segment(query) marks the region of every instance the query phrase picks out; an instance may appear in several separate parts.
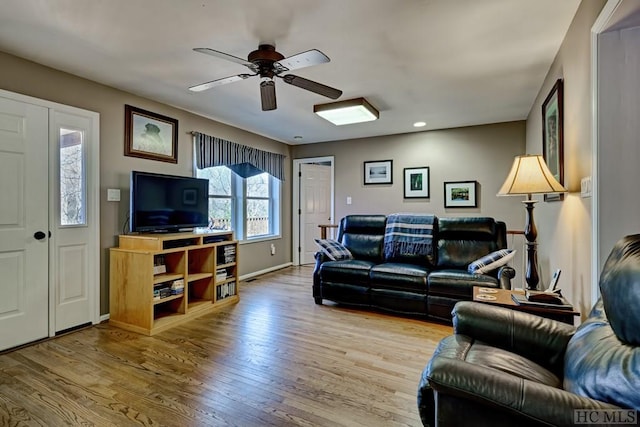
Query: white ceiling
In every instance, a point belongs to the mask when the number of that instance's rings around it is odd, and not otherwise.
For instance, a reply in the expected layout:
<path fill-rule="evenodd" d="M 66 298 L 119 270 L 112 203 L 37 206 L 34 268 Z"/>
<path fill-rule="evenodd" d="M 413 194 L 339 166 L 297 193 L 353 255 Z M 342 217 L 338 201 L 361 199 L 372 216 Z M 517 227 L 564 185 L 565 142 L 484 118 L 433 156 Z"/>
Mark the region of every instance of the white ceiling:
<path fill-rule="evenodd" d="M 338 140 L 525 119 L 581 0 L 139 0 L 1 0 L 0 5 L 0 50 L 70 73 L 199 114 L 247 130 L 291 144 Z M 313 114 L 313 105 L 332 100 L 276 80 L 278 110 L 261 112 L 258 77 L 196 93 L 186 90 L 189 86 L 249 71 L 244 66 L 192 51 L 196 47 L 207 47 L 244 58 L 262 42 L 275 43 L 278 51 L 287 56 L 316 48 L 325 53 L 332 62 L 298 70 L 292 73 L 342 90 L 342 99 L 364 97 L 381 111 L 379 121 L 337 127 Z M 417 130 L 411 124 L 416 121 L 427 121 L 427 126 Z"/>

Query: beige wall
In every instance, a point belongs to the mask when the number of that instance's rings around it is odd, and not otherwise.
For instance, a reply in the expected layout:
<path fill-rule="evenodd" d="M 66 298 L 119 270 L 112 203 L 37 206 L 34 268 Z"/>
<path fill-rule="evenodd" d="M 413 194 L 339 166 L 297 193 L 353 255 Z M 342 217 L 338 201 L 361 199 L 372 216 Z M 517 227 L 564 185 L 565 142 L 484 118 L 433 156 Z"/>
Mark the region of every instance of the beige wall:
<path fill-rule="evenodd" d="M 0 52 L 0 88 L 10 91 L 93 111 L 100 113 L 100 216 L 101 225 L 100 236 L 100 282 L 100 314 L 108 313 L 108 248 L 117 245 L 117 235 L 122 232 L 128 212 L 129 175 L 131 170 L 139 170 L 178 175 L 192 175 L 193 168 L 191 131 L 197 131 L 288 156 L 284 179 L 290 180 L 291 172 L 289 146 L 281 143 L 162 104 L 49 68 Z M 171 117 L 179 120 L 178 163 L 174 164 L 124 156 L 124 107 L 125 103 Z M 287 180 L 283 185 L 282 239 L 272 241 L 242 245 L 239 250 L 240 270 L 241 275 L 263 270 L 286 263 L 291 260 L 290 230 L 291 204 L 290 184 Z M 122 202 L 106 202 L 106 188 L 121 188 Z M 270 256 L 270 243 L 276 244 L 276 256 Z"/>
<path fill-rule="evenodd" d="M 488 125 L 361 139 L 303 145 L 291 147 L 293 159 L 326 156 L 335 156 L 335 208 L 337 220 L 348 214 L 369 213 L 423 212 L 443 216 L 490 216 L 505 221 L 509 229 L 522 230 L 524 223 L 524 208 L 519 198 L 495 196 L 509 171 L 515 156 L 524 153 L 525 141 L 525 123 L 521 121 Z M 479 184 L 478 208 L 444 209 L 444 181 L 478 180 Z M 403 168 L 423 166 L 430 167 L 430 199 L 403 199 Z M 393 159 L 393 185 L 363 185 L 363 161 Z M 519 274 L 514 283 L 519 288 L 522 278 L 522 270 L 519 266 L 521 258 L 517 256 Z M 511 242 L 516 249 L 522 249 L 522 240 L 516 238 Z M 347 196 L 352 197 L 352 205 L 345 204 Z"/>
<path fill-rule="evenodd" d="M 536 204 L 535 213 L 538 232 L 538 248 L 539 274 L 546 287 L 554 270 L 560 267 L 563 271 L 559 284 L 564 294 L 586 316 L 591 306 L 591 244 L 592 198 L 580 198 L 580 179 L 592 174 L 591 119 L 591 78 L 590 74 L 591 60 L 590 30 L 606 0 L 590 0 L 582 2 L 527 118 L 526 135 L 526 152 L 532 154 L 542 154 L 542 129 L 541 106 L 556 80 L 564 78 L 564 165 L 565 185 L 570 191 L 562 202 L 540 202 Z"/>

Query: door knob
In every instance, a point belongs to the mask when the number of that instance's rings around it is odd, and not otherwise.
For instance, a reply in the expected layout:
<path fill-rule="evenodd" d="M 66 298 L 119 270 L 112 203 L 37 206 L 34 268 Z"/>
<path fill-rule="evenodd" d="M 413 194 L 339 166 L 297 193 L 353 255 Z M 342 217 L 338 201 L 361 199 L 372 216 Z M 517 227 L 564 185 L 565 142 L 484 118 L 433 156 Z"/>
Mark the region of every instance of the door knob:
<path fill-rule="evenodd" d="M 46 234 L 45 233 L 41 231 L 38 231 L 34 233 L 34 238 L 38 240 L 41 240 L 45 238 L 46 236 Z"/>

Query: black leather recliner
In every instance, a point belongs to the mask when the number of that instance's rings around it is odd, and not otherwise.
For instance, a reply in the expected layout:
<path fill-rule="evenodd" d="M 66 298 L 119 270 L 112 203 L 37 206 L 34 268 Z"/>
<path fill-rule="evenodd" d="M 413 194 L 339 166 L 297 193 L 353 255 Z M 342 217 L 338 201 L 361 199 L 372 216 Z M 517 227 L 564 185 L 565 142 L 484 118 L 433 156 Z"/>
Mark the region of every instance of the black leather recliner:
<path fill-rule="evenodd" d="M 512 425 L 520 427 L 531 426 L 571 426 L 588 421 L 595 425 L 621 424 L 621 420 L 636 425 L 640 409 L 640 276 L 640 234 L 626 237 L 617 243 L 604 266 L 600 281 L 601 296 L 584 323 L 577 328 L 560 322 L 509 309 L 472 302 L 459 302 L 453 310 L 454 335 L 443 339 L 423 372 L 418 391 L 418 408 L 424 426 L 481 426 Z"/>

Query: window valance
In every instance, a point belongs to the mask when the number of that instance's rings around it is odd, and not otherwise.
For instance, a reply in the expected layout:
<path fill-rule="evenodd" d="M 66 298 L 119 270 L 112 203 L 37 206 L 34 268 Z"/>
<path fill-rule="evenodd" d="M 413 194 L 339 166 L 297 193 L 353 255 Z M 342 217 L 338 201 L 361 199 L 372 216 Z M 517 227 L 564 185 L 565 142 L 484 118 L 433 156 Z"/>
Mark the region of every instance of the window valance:
<path fill-rule="evenodd" d="M 265 172 L 284 182 L 284 163 L 285 155 L 268 152 L 197 132 L 193 132 L 195 144 L 196 168 L 201 169 L 217 166 L 226 166 L 244 178 L 256 175 Z"/>

